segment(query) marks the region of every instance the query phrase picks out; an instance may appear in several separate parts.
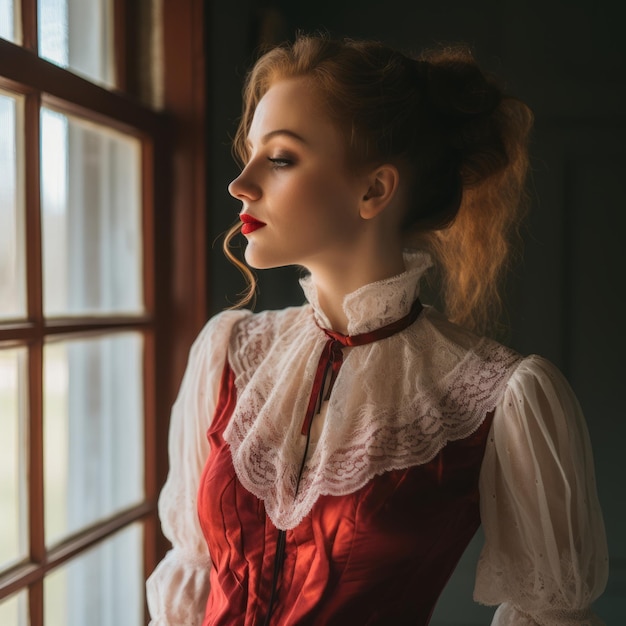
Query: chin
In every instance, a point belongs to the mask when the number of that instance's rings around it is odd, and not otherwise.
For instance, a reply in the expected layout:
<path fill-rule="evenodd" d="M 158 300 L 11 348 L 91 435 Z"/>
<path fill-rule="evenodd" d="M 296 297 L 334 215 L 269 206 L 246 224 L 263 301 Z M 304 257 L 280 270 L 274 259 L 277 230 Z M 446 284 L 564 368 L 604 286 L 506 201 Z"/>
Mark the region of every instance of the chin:
<path fill-rule="evenodd" d="M 250 250 L 250 245 L 245 250 L 244 257 L 247 265 L 253 269 L 260 270 L 271 269 L 287 265 L 287 263 L 280 262 L 276 259 L 268 258 L 267 255 L 256 254 Z"/>

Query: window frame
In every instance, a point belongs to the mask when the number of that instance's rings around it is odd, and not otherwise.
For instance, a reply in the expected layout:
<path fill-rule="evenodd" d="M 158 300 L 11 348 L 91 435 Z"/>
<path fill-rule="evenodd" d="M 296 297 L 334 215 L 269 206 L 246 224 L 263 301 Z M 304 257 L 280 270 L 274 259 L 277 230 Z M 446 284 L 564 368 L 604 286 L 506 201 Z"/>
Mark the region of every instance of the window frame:
<path fill-rule="evenodd" d="M 37 1 L 22 0 L 22 45 L 0 39 L 0 88 L 23 97 L 24 140 L 26 319 L 0 323 L 0 346 L 26 346 L 28 353 L 27 367 L 29 451 L 27 463 L 29 478 L 28 512 L 29 559 L 0 572 L 0 600 L 26 588 L 31 626 L 44 624 L 43 587 L 45 574 L 138 520 L 144 527 L 144 575 L 148 576 L 169 546 L 160 531 L 156 501 L 167 472 L 167 434 L 170 410 L 185 366 L 188 349 L 206 318 L 205 150 L 204 11 L 202 0 L 183 0 L 175 7 L 164 1 L 161 7 L 164 113 L 142 104 L 135 95 L 139 92 L 137 62 L 141 12 L 134 3 L 114 0 L 114 58 L 118 89 L 110 91 L 37 56 Z M 42 243 L 40 201 L 40 107 L 46 106 L 135 136 L 141 143 L 144 314 L 129 316 L 101 315 L 46 319 L 43 313 Z M 139 331 L 143 336 L 145 501 L 76 533 L 52 548 L 46 548 L 44 532 L 43 398 L 43 348 L 47 337 L 97 335 L 125 330 Z"/>

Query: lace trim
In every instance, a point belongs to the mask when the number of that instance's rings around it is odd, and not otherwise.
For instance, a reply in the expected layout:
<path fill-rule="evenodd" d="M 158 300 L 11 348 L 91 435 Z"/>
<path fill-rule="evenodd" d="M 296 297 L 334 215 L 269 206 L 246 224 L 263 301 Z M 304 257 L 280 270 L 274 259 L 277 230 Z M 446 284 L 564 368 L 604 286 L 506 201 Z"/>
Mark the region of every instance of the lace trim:
<path fill-rule="evenodd" d="M 348 320 L 348 334 L 353 335 L 372 331 L 395 321 L 406 315 L 419 295 L 420 279 L 432 265 L 431 258 L 426 252 L 405 253 L 404 259 L 407 270 L 401 274 L 387 279 L 368 284 L 347 295 L 343 303 L 343 308 Z M 330 328 L 330 324 L 319 303 L 315 286 L 309 275 L 299 282 L 321 326 Z"/>
<path fill-rule="evenodd" d="M 533 616 L 526 613 L 513 605 L 507 603 L 500 606 L 495 614 L 492 623 L 493 626 L 604 626 L 604 622 L 588 610 L 563 612 L 561 611 L 549 611 L 539 616 Z"/>
<path fill-rule="evenodd" d="M 557 571 L 560 580 L 555 580 L 555 576 L 549 572 L 542 571 L 540 563 L 529 564 L 525 567 L 517 560 L 507 559 L 499 553 L 497 560 L 484 554 L 479 558 L 477 581 L 483 581 L 477 584 L 474 594 L 476 601 L 486 605 L 496 605 L 506 599 L 506 603 L 498 612 L 497 626 L 519 623 L 514 620 L 522 616 L 532 619 L 528 623 L 543 626 L 598 626 L 605 623 L 594 615 L 589 607 L 593 598 L 591 590 L 580 574 L 579 568 L 574 566 L 570 558 L 562 557 Z"/>
<path fill-rule="evenodd" d="M 465 346 L 442 335 L 441 322 L 434 311 L 426 309 L 412 327 L 385 340 L 352 349 L 347 355 L 331 396 L 320 438 L 306 464 L 297 497 L 295 495 L 297 474 L 305 443 L 300 431 L 312 380 L 325 336 L 314 323 L 309 306 L 295 309 L 262 313 L 240 321 L 232 336 L 229 357 L 236 379 L 238 402 L 223 438 L 230 444 L 236 474 L 245 488 L 264 501 L 268 516 L 278 528 L 289 529 L 299 525 L 321 495 L 342 496 L 356 491 L 378 474 L 422 464 L 432 459 L 449 441 L 463 439 L 477 430 L 488 412 L 494 408 L 514 368 L 520 361 L 519 355 L 494 342 L 464 333 Z"/>

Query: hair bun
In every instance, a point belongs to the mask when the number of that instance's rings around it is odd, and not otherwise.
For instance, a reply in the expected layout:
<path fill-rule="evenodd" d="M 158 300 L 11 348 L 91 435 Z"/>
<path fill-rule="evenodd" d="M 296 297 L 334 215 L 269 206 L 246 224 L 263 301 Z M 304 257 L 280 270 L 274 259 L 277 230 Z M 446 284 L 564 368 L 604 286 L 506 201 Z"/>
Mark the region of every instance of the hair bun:
<path fill-rule="evenodd" d="M 484 74 L 477 65 L 470 51 L 464 48 L 448 48 L 434 53 L 425 53 L 417 63 L 424 78 L 423 84 L 427 101 L 435 114 L 445 118 L 446 123 L 463 123 L 469 119 L 492 114 L 498 107 L 502 99 L 502 91 L 498 85 Z"/>
<path fill-rule="evenodd" d="M 457 156 L 461 178 L 465 187 L 477 185 L 505 167 L 509 160 L 503 136 L 502 104 L 506 97 L 496 80 L 483 73 L 466 47 L 444 49 L 424 54 L 418 63 L 422 74 L 425 104 L 429 109 L 431 119 L 437 124 L 451 149 Z"/>

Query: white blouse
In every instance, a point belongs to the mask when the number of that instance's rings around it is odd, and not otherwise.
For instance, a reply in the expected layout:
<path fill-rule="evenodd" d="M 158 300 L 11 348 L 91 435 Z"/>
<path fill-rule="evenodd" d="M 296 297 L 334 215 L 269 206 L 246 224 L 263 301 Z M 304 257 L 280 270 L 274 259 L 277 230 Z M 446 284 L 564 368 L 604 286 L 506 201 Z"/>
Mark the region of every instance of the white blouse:
<path fill-rule="evenodd" d="M 311 383 L 326 335 L 317 326 L 331 327 L 318 302 L 314 284 L 309 277 L 301 282 L 309 305 L 255 314 L 245 311 L 227 311 L 212 318 L 195 341 L 172 416 L 169 439 L 170 471 L 158 503 L 163 530 L 173 547 L 147 581 L 147 596 L 153 626 L 201 626 L 209 590 L 210 557 L 197 520 L 196 491 L 209 450 L 206 434 L 217 401 L 220 380 L 226 359 L 236 376 L 237 406 L 224 435 L 231 448 L 236 475 L 247 489 L 264 500 L 267 513 L 278 528 L 296 527 L 321 494 L 342 495 L 359 489 L 377 473 L 414 466 L 431 460 L 448 441 L 467 437 L 477 429 L 488 412 L 496 408 L 480 475 L 481 518 L 486 541 L 478 564 L 474 597 L 481 604 L 499 605 L 491 626 L 558 626 L 603 624 L 589 608 L 607 584 L 608 560 L 604 527 L 595 487 L 592 453 L 583 415 L 567 381 L 553 365 L 538 356 L 523 358 L 501 345 L 454 326 L 428 306 L 411 328 L 384 340 L 344 351 L 345 359 L 332 392 L 315 427 L 306 470 L 297 496 L 289 490 L 302 446 L 300 431 Z M 368 332 L 405 316 L 418 294 L 420 279 L 431 263 L 426 254 L 407 255 L 407 272 L 361 288 L 344 299 L 349 335 Z M 354 455 L 345 454 L 347 440 Z M 255 457 L 254 467 L 246 460 Z"/>

